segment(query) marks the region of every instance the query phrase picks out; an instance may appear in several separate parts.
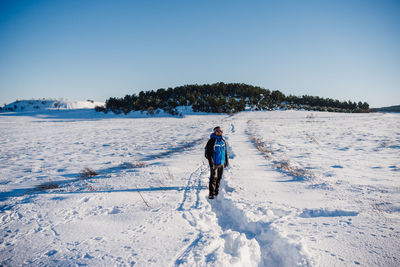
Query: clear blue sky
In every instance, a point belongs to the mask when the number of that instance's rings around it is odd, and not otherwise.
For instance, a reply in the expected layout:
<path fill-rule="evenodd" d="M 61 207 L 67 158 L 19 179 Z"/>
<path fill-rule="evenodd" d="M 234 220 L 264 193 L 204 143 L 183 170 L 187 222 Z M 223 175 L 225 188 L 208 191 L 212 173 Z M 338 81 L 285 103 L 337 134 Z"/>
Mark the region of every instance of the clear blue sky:
<path fill-rule="evenodd" d="M 112 96 L 120 97 L 144 90 L 173 87 L 185 84 L 224 82 L 241 82 L 296 95 L 315 95 L 343 100 L 366 101 L 373 107 L 400 104 L 400 1 L 373 0 L 315 1 L 159 1 L 146 0 L 140 1 L 94 1 L 84 0 L 14 1 L 0 0 L 0 106 L 18 99 L 35 98 L 67 98 L 73 100 L 93 99 L 103 101 Z"/>

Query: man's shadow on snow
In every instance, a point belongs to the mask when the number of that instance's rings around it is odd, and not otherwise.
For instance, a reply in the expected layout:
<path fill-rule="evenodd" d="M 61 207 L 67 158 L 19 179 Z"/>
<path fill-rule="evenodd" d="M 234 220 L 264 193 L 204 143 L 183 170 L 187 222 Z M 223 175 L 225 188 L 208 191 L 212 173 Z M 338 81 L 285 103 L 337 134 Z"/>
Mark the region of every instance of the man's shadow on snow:
<path fill-rule="evenodd" d="M 66 191 L 59 191 L 53 192 L 52 189 L 46 189 L 43 187 L 36 187 L 21 189 L 15 189 L 11 191 L 7 192 L 0 192 L 0 201 L 4 201 L 11 197 L 15 197 L 28 196 L 28 198 L 23 200 L 23 203 L 29 203 L 31 199 L 35 196 L 42 194 L 44 195 L 48 194 L 63 195 L 86 194 L 110 193 L 133 192 L 146 192 L 169 191 L 185 191 L 185 192 L 194 190 L 198 191 L 208 189 L 208 187 L 199 185 L 197 186 L 181 186 L 159 187 L 136 188 L 130 189 L 104 190 L 92 190 L 74 191 L 70 192 Z M 0 213 L 4 212 L 11 209 L 14 205 L 9 205 L 5 204 L 5 205 L 0 206 Z M 62 198 L 58 197 L 54 199 L 64 199 Z"/>

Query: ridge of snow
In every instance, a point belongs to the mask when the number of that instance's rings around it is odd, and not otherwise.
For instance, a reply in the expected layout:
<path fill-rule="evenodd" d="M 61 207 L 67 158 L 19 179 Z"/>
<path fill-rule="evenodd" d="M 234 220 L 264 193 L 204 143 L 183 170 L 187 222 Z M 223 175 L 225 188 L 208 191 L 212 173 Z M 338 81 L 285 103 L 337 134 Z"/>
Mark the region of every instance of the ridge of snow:
<path fill-rule="evenodd" d="M 97 106 L 103 106 L 106 104 L 103 102 L 96 102 L 91 100 L 83 101 L 60 100 L 46 99 L 35 99 L 31 100 L 18 100 L 7 105 L 3 107 L 2 111 L 7 112 L 7 111 L 18 112 L 27 112 L 49 110 L 61 110 L 82 109 L 93 109 Z"/>

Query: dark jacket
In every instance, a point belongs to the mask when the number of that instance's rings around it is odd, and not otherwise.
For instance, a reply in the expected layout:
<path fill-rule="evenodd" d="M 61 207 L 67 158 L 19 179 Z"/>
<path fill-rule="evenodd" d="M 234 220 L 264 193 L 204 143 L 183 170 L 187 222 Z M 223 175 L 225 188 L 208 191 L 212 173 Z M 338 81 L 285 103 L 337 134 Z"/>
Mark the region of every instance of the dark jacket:
<path fill-rule="evenodd" d="M 210 167 L 214 167 L 214 161 L 213 157 L 215 142 L 216 144 L 217 139 L 216 135 L 212 134 L 206 145 L 205 150 L 205 157 L 208 159 Z M 225 167 L 229 165 L 229 161 L 227 149 L 227 143 L 223 137 L 222 138 L 222 139 L 225 144 L 225 161 L 224 165 Z"/>

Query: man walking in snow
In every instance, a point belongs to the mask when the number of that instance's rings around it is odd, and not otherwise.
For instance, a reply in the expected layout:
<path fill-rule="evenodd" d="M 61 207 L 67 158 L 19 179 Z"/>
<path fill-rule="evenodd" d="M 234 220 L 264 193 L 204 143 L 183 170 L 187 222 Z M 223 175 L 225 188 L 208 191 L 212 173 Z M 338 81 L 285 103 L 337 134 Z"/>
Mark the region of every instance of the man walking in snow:
<path fill-rule="evenodd" d="M 205 148 L 205 156 L 209 162 L 210 170 L 211 176 L 210 174 L 209 189 L 209 199 L 215 198 L 213 197 L 218 195 L 220 183 L 223 173 L 224 168 L 226 168 L 229 164 L 227 148 L 225 139 L 223 137 L 223 132 L 220 126 L 214 127 L 214 132 L 212 133 L 208 142 Z"/>

